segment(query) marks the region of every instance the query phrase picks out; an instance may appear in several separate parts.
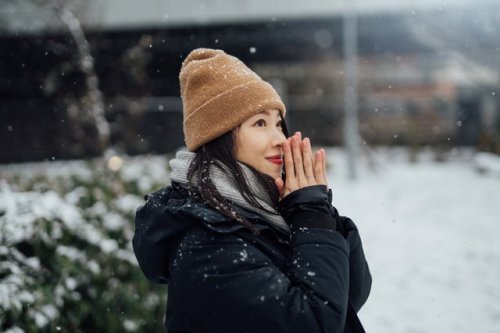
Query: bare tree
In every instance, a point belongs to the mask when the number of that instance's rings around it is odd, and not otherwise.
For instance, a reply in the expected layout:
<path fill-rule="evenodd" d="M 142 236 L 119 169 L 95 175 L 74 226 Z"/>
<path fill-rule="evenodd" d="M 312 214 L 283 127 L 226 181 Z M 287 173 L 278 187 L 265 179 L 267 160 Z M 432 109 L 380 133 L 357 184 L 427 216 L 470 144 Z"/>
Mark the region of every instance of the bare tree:
<path fill-rule="evenodd" d="M 102 94 L 99 88 L 99 80 L 95 70 L 94 61 L 88 42 L 79 20 L 69 9 L 66 0 L 37 0 L 40 4 L 45 4 L 51 8 L 59 19 L 64 23 L 75 42 L 77 46 L 79 54 L 79 65 L 81 70 L 84 74 L 87 91 L 87 103 L 86 107 L 94 121 L 98 134 L 98 140 L 101 149 L 105 150 L 109 147 L 110 141 L 110 127 L 104 113 L 105 109 Z"/>
<path fill-rule="evenodd" d="M 83 109 L 86 114 L 80 114 L 79 119 L 90 118 L 98 133 L 98 142 L 99 148 L 106 155 L 110 147 L 110 126 L 105 117 L 105 109 L 102 92 L 99 88 L 99 79 L 96 72 L 93 58 L 89 44 L 79 18 L 75 15 L 70 7 L 76 4 L 76 0 L 25 0 L 23 1 L 13 1 L 4 3 L 5 8 L 9 8 L 7 14 L 17 18 L 16 10 L 22 10 L 26 12 L 32 12 L 25 15 L 24 19 L 29 21 L 33 18 L 38 18 L 39 22 L 42 16 L 46 16 L 42 21 L 41 25 L 46 28 L 65 29 L 69 32 L 77 47 L 78 55 L 78 61 L 77 65 L 85 77 L 85 95 L 83 99 Z M 1 29 L 8 30 L 8 24 L 4 22 L 0 27 Z M 93 2 L 89 2 L 78 6 L 91 6 Z M 52 22 L 53 18 L 49 16 L 55 16 L 58 22 Z M 42 22 L 48 19 L 48 22 Z"/>

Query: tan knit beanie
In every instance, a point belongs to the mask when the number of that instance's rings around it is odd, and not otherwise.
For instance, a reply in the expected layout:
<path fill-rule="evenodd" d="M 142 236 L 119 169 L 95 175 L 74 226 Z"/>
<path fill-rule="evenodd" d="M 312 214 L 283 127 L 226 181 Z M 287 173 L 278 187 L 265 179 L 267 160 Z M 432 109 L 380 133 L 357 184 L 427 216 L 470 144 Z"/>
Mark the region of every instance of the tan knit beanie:
<path fill-rule="evenodd" d="M 286 111 L 285 106 L 274 88 L 268 83 L 263 80 L 236 57 L 227 54 L 221 50 L 199 48 L 192 51 L 183 62 L 179 77 L 184 118 L 183 126 L 185 142 L 189 151 L 194 151 L 204 144 L 235 128 L 251 116 L 265 110 L 278 109 L 284 118 Z"/>

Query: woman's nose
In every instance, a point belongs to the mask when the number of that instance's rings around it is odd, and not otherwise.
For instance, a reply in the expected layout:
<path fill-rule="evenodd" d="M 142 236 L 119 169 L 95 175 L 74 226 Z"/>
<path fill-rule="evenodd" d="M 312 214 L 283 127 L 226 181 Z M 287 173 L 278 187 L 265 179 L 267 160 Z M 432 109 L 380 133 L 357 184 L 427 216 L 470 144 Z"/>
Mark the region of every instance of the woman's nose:
<path fill-rule="evenodd" d="M 273 146 L 282 146 L 285 141 L 286 141 L 286 137 L 283 132 L 279 131 L 276 131 L 274 134 L 273 139 Z"/>

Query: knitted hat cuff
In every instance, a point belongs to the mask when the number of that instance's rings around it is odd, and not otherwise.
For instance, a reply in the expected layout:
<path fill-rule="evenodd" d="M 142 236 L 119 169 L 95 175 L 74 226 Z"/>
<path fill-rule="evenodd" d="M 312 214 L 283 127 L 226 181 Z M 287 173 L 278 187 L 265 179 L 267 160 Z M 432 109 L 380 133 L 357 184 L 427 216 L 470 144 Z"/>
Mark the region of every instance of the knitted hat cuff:
<path fill-rule="evenodd" d="M 189 151 L 194 151 L 202 145 L 214 139 L 235 128 L 251 116 L 260 112 L 267 110 L 275 109 L 279 110 L 282 116 L 285 116 L 286 109 L 278 94 L 270 84 L 264 81 L 253 81 L 236 87 L 216 96 L 205 103 L 192 112 L 184 121 L 184 129 L 186 145 Z"/>

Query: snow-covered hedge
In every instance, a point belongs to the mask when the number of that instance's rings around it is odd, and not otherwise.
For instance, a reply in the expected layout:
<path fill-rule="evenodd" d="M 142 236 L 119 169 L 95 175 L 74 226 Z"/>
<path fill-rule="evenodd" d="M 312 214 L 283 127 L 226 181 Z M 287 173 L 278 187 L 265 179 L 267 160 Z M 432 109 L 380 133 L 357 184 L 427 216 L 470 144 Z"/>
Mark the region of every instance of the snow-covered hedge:
<path fill-rule="evenodd" d="M 500 156 L 490 153 L 485 152 L 481 152 L 474 156 L 473 163 L 475 170 L 482 174 L 488 174 L 495 177 L 500 177 Z"/>
<path fill-rule="evenodd" d="M 117 171 L 112 171 L 99 160 L 90 161 L 50 162 L 0 166 L 0 332 L 53 332 L 57 331 L 88 332 L 161 331 L 163 323 L 163 312 L 166 299 L 166 288 L 153 286 L 145 280 L 137 264 L 131 245 L 135 209 L 144 203 L 143 195 L 166 184 L 168 180 L 166 157 L 121 159 L 122 167 Z"/>

